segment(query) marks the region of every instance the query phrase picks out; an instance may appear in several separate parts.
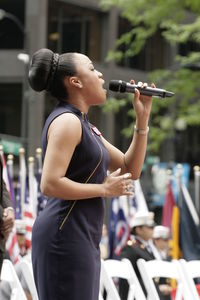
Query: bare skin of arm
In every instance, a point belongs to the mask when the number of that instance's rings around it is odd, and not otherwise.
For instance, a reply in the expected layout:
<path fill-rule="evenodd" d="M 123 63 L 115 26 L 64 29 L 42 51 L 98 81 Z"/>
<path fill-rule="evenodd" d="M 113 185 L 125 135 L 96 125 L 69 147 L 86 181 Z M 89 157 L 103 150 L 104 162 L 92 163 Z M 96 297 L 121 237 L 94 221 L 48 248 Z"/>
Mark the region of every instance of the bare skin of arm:
<path fill-rule="evenodd" d="M 109 168 L 111 171 L 117 169 L 115 168 L 120 167 L 122 171 L 122 173 L 129 172 L 132 174 L 132 179 L 137 180 L 140 176 L 146 152 L 147 140 L 148 134 L 144 135 L 135 133 L 133 135 L 132 141 L 128 149 L 125 154 L 104 139 L 103 140 L 106 147 L 110 155 L 110 164 Z M 150 112 L 152 104 L 152 97 L 141 96 L 138 90 L 136 90 L 134 99 L 133 100 L 133 107 L 136 112 L 136 127 L 140 129 L 146 130 L 147 129 Z M 153 83 L 151 87 L 156 87 Z M 135 83 L 132 80 L 131 83 Z"/>

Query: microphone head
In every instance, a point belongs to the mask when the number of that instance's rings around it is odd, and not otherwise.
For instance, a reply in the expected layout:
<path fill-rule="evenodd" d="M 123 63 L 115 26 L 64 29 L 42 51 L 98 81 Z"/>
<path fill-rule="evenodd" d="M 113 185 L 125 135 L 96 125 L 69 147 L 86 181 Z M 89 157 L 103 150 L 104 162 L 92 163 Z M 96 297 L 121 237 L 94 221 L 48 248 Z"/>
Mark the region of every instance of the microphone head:
<path fill-rule="evenodd" d="M 175 95 L 173 92 L 166 91 L 165 93 L 165 97 L 171 97 Z"/>
<path fill-rule="evenodd" d="M 120 92 L 122 93 L 126 91 L 126 82 L 119 80 L 110 80 L 109 85 L 109 90 L 116 92 Z"/>

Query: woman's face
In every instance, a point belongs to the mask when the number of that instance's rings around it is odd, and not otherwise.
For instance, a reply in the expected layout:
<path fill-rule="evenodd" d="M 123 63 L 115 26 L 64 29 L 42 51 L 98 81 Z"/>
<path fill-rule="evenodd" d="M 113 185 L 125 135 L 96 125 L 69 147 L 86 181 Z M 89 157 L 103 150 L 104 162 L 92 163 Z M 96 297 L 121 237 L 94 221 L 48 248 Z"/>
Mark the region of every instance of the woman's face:
<path fill-rule="evenodd" d="M 80 80 L 82 85 L 81 92 L 82 95 L 86 100 L 89 105 L 97 105 L 105 102 L 106 98 L 106 93 L 108 92 L 104 88 L 103 86 L 105 82 L 104 82 L 102 73 L 101 73 L 94 68 L 93 64 L 90 59 L 86 56 L 85 55 L 76 53 L 75 56 L 75 62 L 77 74 L 77 76 Z"/>

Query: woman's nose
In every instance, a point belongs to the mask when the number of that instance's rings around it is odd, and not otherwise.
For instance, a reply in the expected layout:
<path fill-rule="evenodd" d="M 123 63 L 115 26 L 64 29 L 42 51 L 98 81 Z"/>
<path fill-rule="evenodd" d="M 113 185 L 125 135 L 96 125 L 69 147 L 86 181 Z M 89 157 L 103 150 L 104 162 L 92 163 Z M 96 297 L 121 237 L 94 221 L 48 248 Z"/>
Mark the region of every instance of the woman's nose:
<path fill-rule="evenodd" d="M 98 75 L 101 79 L 103 76 L 103 74 L 101 72 L 97 71 L 98 73 Z"/>

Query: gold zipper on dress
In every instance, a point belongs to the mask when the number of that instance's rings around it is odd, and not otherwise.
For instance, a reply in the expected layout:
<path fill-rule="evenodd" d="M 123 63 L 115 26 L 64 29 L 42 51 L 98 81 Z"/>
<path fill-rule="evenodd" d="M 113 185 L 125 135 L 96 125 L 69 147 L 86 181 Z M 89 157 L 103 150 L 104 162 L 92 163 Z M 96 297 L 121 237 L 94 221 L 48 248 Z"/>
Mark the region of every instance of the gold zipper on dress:
<path fill-rule="evenodd" d="M 85 182 L 85 184 L 88 183 L 88 182 L 93 175 L 96 171 L 100 164 L 101 164 L 103 156 L 103 152 L 101 147 L 99 143 L 95 137 L 95 139 L 100 149 L 100 159 L 96 166 L 89 176 Z M 63 220 L 60 226 L 59 225 L 59 230 L 62 230 L 63 227 L 69 217 L 70 214 L 75 205 L 78 200 L 74 200 L 74 201 L 69 210 L 67 214 Z"/>

